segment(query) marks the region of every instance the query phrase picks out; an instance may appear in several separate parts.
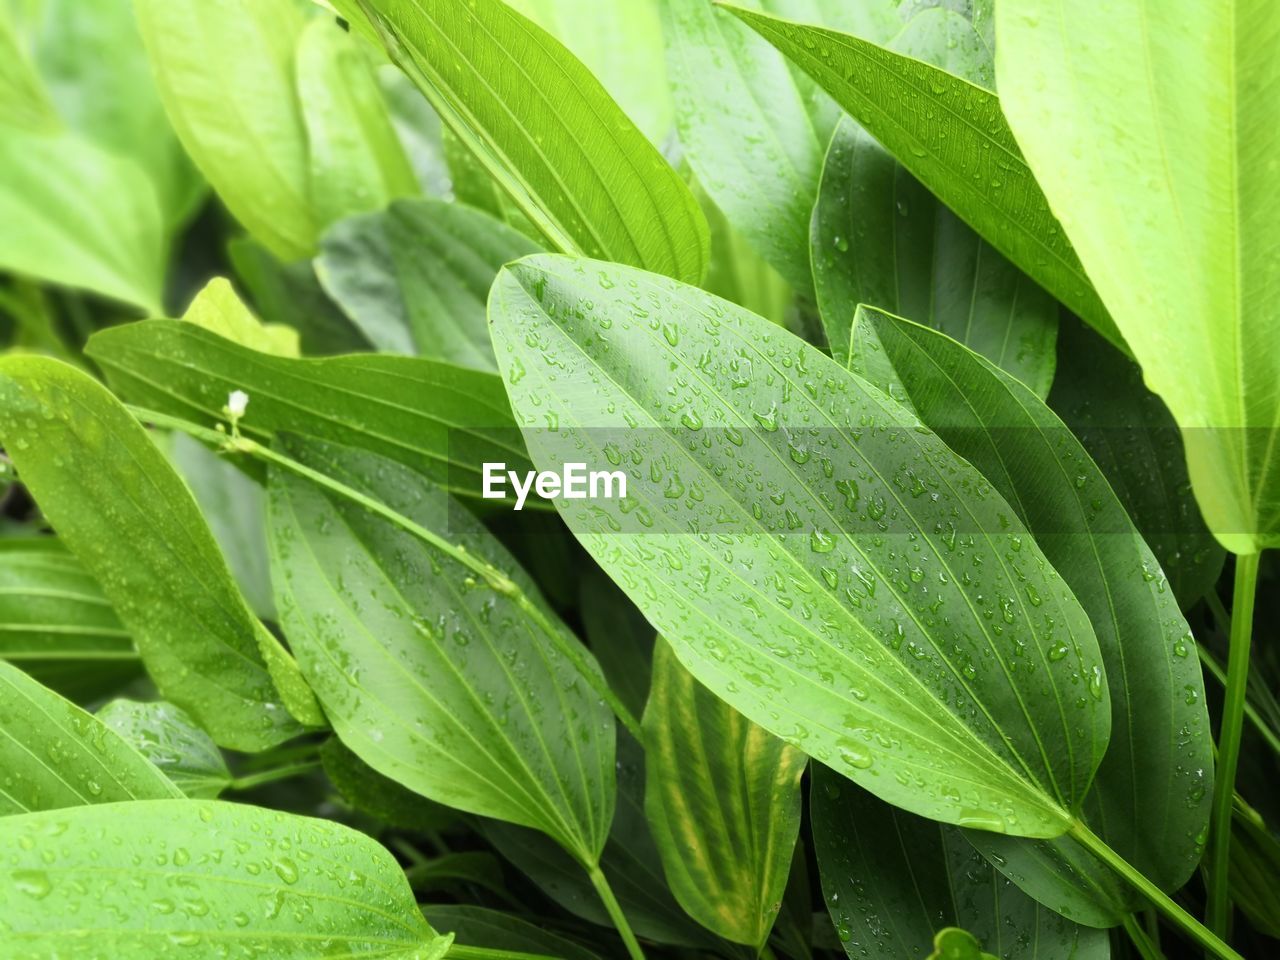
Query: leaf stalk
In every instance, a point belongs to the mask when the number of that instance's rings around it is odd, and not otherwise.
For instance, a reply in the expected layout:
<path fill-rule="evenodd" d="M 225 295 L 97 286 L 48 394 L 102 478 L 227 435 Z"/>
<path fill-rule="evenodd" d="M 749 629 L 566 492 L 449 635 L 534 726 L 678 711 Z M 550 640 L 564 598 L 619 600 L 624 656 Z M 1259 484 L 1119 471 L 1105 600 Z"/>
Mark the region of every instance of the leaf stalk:
<path fill-rule="evenodd" d="M 644 954 L 603 872 L 598 864 L 587 868 L 590 879 L 613 923 L 627 948 L 630 960 L 645 960 Z"/>

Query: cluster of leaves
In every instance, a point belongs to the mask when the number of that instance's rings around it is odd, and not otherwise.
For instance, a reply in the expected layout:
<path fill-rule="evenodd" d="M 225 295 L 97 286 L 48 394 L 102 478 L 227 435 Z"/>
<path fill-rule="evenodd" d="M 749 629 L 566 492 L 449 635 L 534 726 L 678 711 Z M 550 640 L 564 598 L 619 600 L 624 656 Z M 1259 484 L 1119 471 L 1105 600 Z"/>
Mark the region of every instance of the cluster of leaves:
<path fill-rule="evenodd" d="M 1267 955 L 1280 931 L 1280 803 L 1271 786 L 1280 743 L 1274 652 L 1250 653 L 1251 625 L 1272 622 L 1279 593 L 1259 554 L 1280 544 L 1280 268 L 1280 8 L 1269 0 L 1062 5 L 1038 0 L 757 0 L 737 6 L 675 0 L 0 0 L 0 497 L 0 958 L 388 958 L 831 957 L 907 960 Z M 522 471 L 580 461 L 628 474 L 623 498 L 532 503 L 518 513 L 480 497 L 486 463 Z M 1235 554 L 1232 609 L 1221 598 L 1227 551 Z"/>

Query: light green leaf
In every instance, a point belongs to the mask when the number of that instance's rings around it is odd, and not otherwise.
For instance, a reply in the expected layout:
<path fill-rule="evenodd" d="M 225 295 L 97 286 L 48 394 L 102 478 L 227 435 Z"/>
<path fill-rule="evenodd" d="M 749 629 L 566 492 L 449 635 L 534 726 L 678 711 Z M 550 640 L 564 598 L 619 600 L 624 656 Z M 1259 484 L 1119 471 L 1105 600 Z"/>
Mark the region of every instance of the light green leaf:
<path fill-rule="evenodd" d="M 1225 552 L 1206 527 L 1192 493 L 1185 452 L 1175 422 L 1162 401 L 1145 387 L 1141 369 L 1079 322 L 1063 323 L 1059 343 L 1059 361 L 1049 404 L 1077 438 L 1103 473 L 1155 556 L 1183 610 L 1191 609 L 1217 582 L 1225 561 Z"/>
<path fill-rule="evenodd" d="M 0 123 L 32 130 L 55 131 L 59 125 L 57 114 L 42 81 L 20 39 L 13 15 L 7 8 L 0 7 Z"/>
<path fill-rule="evenodd" d="M 692 282 L 699 282 L 706 268 L 708 237 L 705 220 L 686 184 L 611 99 L 598 80 L 553 37 L 499 0 L 340 0 L 335 4 L 351 22 L 377 32 L 390 55 L 420 87 L 442 118 L 555 248 L 632 264 Z"/>
<path fill-rule="evenodd" d="M 443 829 L 456 819 L 455 812 L 405 788 L 395 781 L 382 775 L 360 759 L 336 737 L 331 737 L 319 750 L 326 774 L 344 800 L 354 808 L 400 829 L 424 832 Z"/>
<path fill-rule="evenodd" d="M 319 231 L 310 202 L 307 134 L 295 89 L 294 52 L 305 22 L 294 0 L 134 0 L 138 22 L 168 119 L 191 158 L 238 221 L 280 258 L 291 261 L 311 254 Z"/>
<path fill-rule="evenodd" d="M 134 0 L 45 0 L 26 26 L 35 60 L 57 112 L 69 127 L 108 152 L 135 160 L 153 184 L 168 227 L 180 227 L 195 212 L 206 187 L 168 124 L 135 19 Z"/>
<path fill-rule="evenodd" d="M 464 205 L 432 200 L 407 200 L 394 203 L 387 211 L 351 218 L 335 225 L 324 236 L 316 270 L 323 286 L 377 349 L 396 353 L 415 354 L 479 369 L 496 370 L 485 317 L 486 296 L 500 266 L 540 250 L 536 243 L 497 220 Z"/>
<path fill-rule="evenodd" d="M 232 777 L 225 760 L 214 741 L 180 708 L 163 701 L 144 703 L 126 699 L 117 699 L 106 704 L 96 714 L 97 720 L 111 729 L 165 774 L 168 780 L 190 799 L 214 799 L 232 783 Z"/>
<path fill-rule="evenodd" d="M 929 822 L 889 806 L 820 765 L 814 765 L 810 795 L 813 841 L 825 900 L 844 952 L 851 958 L 875 960 L 922 960 L 931 954 L 936 929 L 951 924 L 962 925 L 1003 960 L 1107 960 L 1111 953 L 1106 932 L 1079 926 L 1032 900 L 982 858 L 955 828 Z"/>
<path fill-rule="evenodd" d="M 1280 7 L 1268 0 L 1203 3 L 1194 0 L 1110 5 L 1069 12 L 1057 0 L 1012 0 L 999 6 L 1000 49 L 997 66 L 1010 125 L 1096 287 L 1141 367 L 1148 387 L 1163 399 L 1182 429 L 1193 487 L 1211 531 L 1227 549 L 1244 554 L 1280 545 L 1280 392 L 1279 277 L 1275 252 L 1280 240 L 1280 60 Z"/>
<path fill-rule="evenodd" d="M 242 750 L 262 750 L 300 732 L 281 703 L 259 653 L 258 622 L 249 611 L 191 494 L 140 425 L 107 390 L 85 374 L 58 361 L 36 357 L 0 357 L 0 436 L 29 490 L 62 539 L 98 581 L 136 643 L 149 672 L 163 696 L 189 711 L 219 743 Z"/>
<path fill-rule="evenodd" d="M 663 63 L 663 38 L 658 9 L 659 0 L 512 0 L 510 5 L 556 37 L 600 82 L 611 96 L 652 143 L 662 148 L 673 128 L 673 106 Z"/>
<path fill-rule="evenodd" d="M 280 356 L 297 358 L 300 354 L 299 339 L 297 330 L 282 324 L 265 324 L 258 320 L 240 298 L 228 280 L 219 277 L 209 282 L 195 297 L 182 318 L 237 344 L 255 350 Z"/>
<path fill-rule="evenodd" d="M 107 805 L 0 819 L 0 846 L 11 852 L 0 878 L 0 914 L 6 921 L 6 946 L 22 958 L 108 956 L 121 960 L 151 960 L 168 956 L 212 960 L 243 952 L 249 944 L 274 960 L 309 960 L 316 956 L 318 935 L 334 950 L 353 956 L 395 956 L 401 960 L 440 960 L 453 938 L 436 934 L 419 912 L 396 859 L 373 840 L 340 824 L 238 804 L 192 800 L 162 800 Z"/>
<path fill-rule="evenodd" d="M 1109 710 L 1097 642 L 1083 610 L 999 494 L 907 411 L 797 338 L 746 311 L 686 286 L 626 267 L 558 257 L 532 257 L 503 269 L 489 301 L 495 345 L 533 460 L 545 469 L 568 460 L 628 465 L 628 495 L 624 500 L 556 501 L 569 527 L 668 640 L 692 674 L 754 722 L 896 804 L 936 819 L 1027 836 L 1056 837 L 1085 793 L 1108 738 Z M 1052 660 L 1048 653 L 1064 642 L 1069 655 Z M 1027 600 L 1029 583 L 1041 600 L 1037 609 Z M 557 416 L 560 430 L 544 429 Z"/>
<path fill-rule="evenodd" d="M 857 323 L 870 325 L 922 420 L 983 475 L 1004 496 L 1088 614 L 1100 646 L 1112 705 L 1112 739 L 1083 807 L 1083 819 L 1116 851 L 1164 890 L 1177 890 L 1198 865 L 1208 820 L 1213 766 L 1210 727 L 1194 640 L 1157 563 L 1102 474 L 1070 431 L 1027 387 L 956 342 L 927 328 L 863 307 Z M 1034 844 L 976 833 L 973 841 L 1027 891 L 1056 910 L 1090 925 L 1118 924 L 1136 904 L 1127 883 L 1108 872 L 1070 838 Z M 1048 637 L 1050 659 L 1071 654 L 1066 638 Z M 1042 603 L 1035 586 L 1023 587 L 1033 607 Z"/>
<path fill-rule="evenodd" d="M 673 894 L 694 919 L 723 938 L 760 949 L 767 941 L 781 903 L 799 831 L 801 815 L 800 779 L 808 763 L 804 754 L 758 727 L 696 681 L 677 659 L 668 644 L 660 640 L 655 649 L 652 693 L 644 715 L 646 766 L 645 808 Z"/>
<path fill-rule="evenodd" d="M 528 920 L 488 908 L 463 904 L 423 905 L 423 914 L 435 927 L 453 932 L 459 944 L 497 950 L 535 951 L 561 960 L 602 960 L 597 954 Z"/>
<path fill-rule="evenodd" d="M 83 701 L 120 686 L 140 672 L 140 659 L 127 630 L 122 625 L 97 582 L 74 556 L 62 550 L 58 542 L 44 537 L 39 540 L 0 540 L 0 659 L 14 663 L 47 686 L 72 699 Z"/>
<path fill-rule="evenodd" d="M 706 0 L 659 0 L 680 140 L 699 182 L 736 230 L 800 292 L 812 289 L 806 238 L 826 146 L 839 115 L 839 108 L 803 74 L 763 41 Z M 847 4 L 838 0 L 762 0 L 755 5 L 784 17 L 809 17 L 886 41 L 900 26 L 889 2 Z"/>
<path fill-rule="evenodd" d="M 284 430 L 367 449 L 405 464 L 459 493 L 479 497 L 483 462 L 507 462 L 509 469 L 528 469 L 499 378 L 493 375 L 418 358 L 366 355 L 311 360 L 288 359 L 248 350 L 192 325 L 173 321 L 149 321 L 103 331 L 92 338 L 86 352 L 102 365 L 114 387 L 138 405 L 205 424 L 225 420 L 222 409 L 231 390 L 244 390 L 251 399 L 240 429 L 247 436 L 263 439 Z"/>
<path fill-rule="evenodd" d="M 1005 122 L 997 95 L 938 68 L 838 31 L 787 22 L 746 9 L 727 7 L 804 69 L 915 177 L 1009 260 L 1119 346 L 1124 343 L 1052 213 Z M 903 88 L 911 89 L 915 96 L 901 96 Z"/>
<path fill-rule="evenodd" d="M 320 229 L 349 216 L 384 208 L 392 199 L 419 194 L 417 178 L 397 137 L 370 58 L 359 42 L 329 18 L 319 17 L 310 21 L 302 32 L 296 53 L 297 93 L 307 137 L 311 210 Z"/>
<path fill-rule="evenodd" d="M 159 313 L 165 256 L 165 246 L 161 214 L 154 189 L 135 163 L 108 153 L 72 133 L 47 134 L 0 126 L 0 268 L 48 281 L 88 290 Z"/>
<path fill-rule="evenodd" d="M 577 645 L 503 547 L 458 504 L 413 470 L 372 454 L 312 441 L 292 440 L 281 446 L 292 457 L 441 535 L 514 581 L 533 608 L 480 583 L 458 559 L 315 483 L 273 465 L 270 482 L 270 539 L 276 600 L 288 638 L 343 743 L 378 772 L 439 803 L 543 830 L 588 868 L 597 862 L 614 811 L 613 724 L 607 709 L 539 623 L 561 632 L 561 642 Z"/>

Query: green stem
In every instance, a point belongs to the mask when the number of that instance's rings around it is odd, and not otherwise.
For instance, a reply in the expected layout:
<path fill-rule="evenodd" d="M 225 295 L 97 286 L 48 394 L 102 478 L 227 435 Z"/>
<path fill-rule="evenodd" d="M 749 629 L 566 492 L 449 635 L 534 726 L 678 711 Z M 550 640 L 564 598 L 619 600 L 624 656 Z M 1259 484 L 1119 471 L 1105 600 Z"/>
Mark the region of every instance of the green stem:
<path fill-rule="evenodd" d="M 1259 569 L 1259 553 L 1237 556 L 1235 573 L 1225 697 L 1219 733 L 1218 757 L 1210 825 L 1210 856 L 1208 882 L 1208 903 L 1206 916 L 1209 927 L 1219 936 L 1225 936 L 1229 919 L 1229 865 L 1232 806 L 1246 697 L 1254 603 Z"/>
<path fill-rule="evenodd" d="M 776 955 L 767 942 L 761 946 L 758 956 L 760 960 L 777 960 Z"/>
<path fill-rule="evenodd" d="M 631 960 L 645 960 L 644 954 L 606 878 L 598 865 L 588 868 L 591 881 L 626 947 Z"/>
<path fill-rule="evenodd" d="M 1123 925 L 1131 940 L 1143 960 L 1164 960 L 1163 956 L 1158 948 L 1152 941 L 1135 915 L 1127 913 L 1124 918 Z"/>
<path fill-rule="evenodd" d="M 1244 960 L 1243 957 L 1192 916 L 1141 872 L 1130 864 L 1079 820 L 1074 820 L 1068 833 L 1103 862 L 1124 878 L 1173 924 L 1201 946 L 1223 960 Z"/>
<path fill-rule="evenodd" d="M 562 632 L 554 626 L 540 607 L 512 580 L 490 563 L 474 556 L 462 546 L 453 543 L 386 506 L 352 488 L 238 433 L 229 434 L 197 426 L 181 419 L 136 407 L 131 409 L 137 418 L 165 427 L 180 430 L 231 453 L 242 453 L 279 466 L 351 501 L 385 519 L 433 547 L 465 567 L 495 591 L 511 600 L 544 634 L 610 708 L 618 719 L 636 739 L 641 739 L 641 728 L 638 720 L 610 688 L 602 675 L 587 662 L 578 648 L 567 641 Z"/>
<path fill-rule="evenodd" d="M 292 777 L 321 767 L 320 761 L 310 761 L 271 769 L 233 779 L 229 788 L 238 791 L 244 791 Z"/>

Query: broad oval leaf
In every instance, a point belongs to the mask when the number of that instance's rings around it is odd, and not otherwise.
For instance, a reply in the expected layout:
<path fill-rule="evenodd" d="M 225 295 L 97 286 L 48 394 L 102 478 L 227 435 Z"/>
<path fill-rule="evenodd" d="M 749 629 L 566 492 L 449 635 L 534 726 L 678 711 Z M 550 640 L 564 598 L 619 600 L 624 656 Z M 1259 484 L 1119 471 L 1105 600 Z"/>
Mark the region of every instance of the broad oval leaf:
<path fill-rule="evenodd" d="M 1080 322 L 1063 322 L 1060 333 L 1058 363 L 1048 403 L 1078 439 L 1100 469 L 1159 562 L 1160 568 L 1185 611 L 1198 603 L 1217 582 L 1225 561 L 1225 552 L 1206 527 L 1192 492 L 1185 453 L 1177 426 L 1164 403 L 1144 385 L 1141 369 Z"/>
<path fill-rule="evenodd" d="M 405 464 L 462 494 L 479 497 L 483 463 L 503 461 L 512 469 L 528 468 L 500 380 L 494 375 L 420 358 L 362 355 L 317 359 L 290 359 L 247 349 L 186 322 L 146 321 L 103 331 L 91 338 L 86 352 L 102 366 L 114 388 L 140 406 L 201 423 L 224 420 L 222 409 L 231 391 L 244 390 L 251 399 L 240 428 L 244 435 L 264 440 L 283 430 L 367 449 Z"/>
<path fill-rule="evenodd" d="M 447 124 L 556 249 L 630 263 L 696 284 L 706 269 L 708 237 L 706 221 L 685 182 L 619 108 L 592 74 L 550 34 L 499 0 L 339 0 L 334 5 L 354 23 L 379 36 L 391 56 L 417 84 Z"/>
<path fill-rule="evenodd" d="M 539 956 L 545 955 L 556 960 L 602 960 L 598 954 L 529 920 L 489 908 L 464 904 L 423 905 L 423 914 L 436 928 L 448 930 L 454 934 L 458 944 L 498 951 L 516 951 L 523 956 L 533 951 Z M 492 960 L 503 960 L 501 954 Z"/>
<path fill-rule="evenodd" d="M 320 755 L 326 775 L 345 801 L 355 809 L 383 821 L 393 827 L 420 832 L 444 829 L 457 818 L 455 812 L 407 789 L 395 781 L 379 773 L 359 758 L 336 737 L 332 737 L 320 748 Z"/>
<path fill-rule="evenodd" d="M 1238 0 L 1228 3 L 1171 0 L 1154 5 L 1127 3 L 1089 9 L 1068 24 L 1056 2 L 1012 0 L 999 7 L 1001 46 L 997 64 L 1010 125 L 1108 309 L 1140 365 L 1147 385 L 1164 400 L 1182 429 L 1193 486 L 1210 528 L 1226 548 L 1242 554 L 1280 545 L 1280 457 L 1275 450 L 1280 415 L 1279 275 L 1275 250 L 1280 241 L 1280 104 L 1279 7 L 1268 0 Z"/>
<path fill-rule="evenodd" d="M 677 126 L 686 157 L 699 182 L 730 223 L 800 292 L 813 287 L 805 238 L 827 143 L 840 111 L 811 81 L 765 42 L 706 0 L 660 0 L 668 70 L 675 99 Z M 783 17 L 817 16 L 832 25 L 888 40 L 900 25 L 889 2 L 845 3 L 840 0 L 760 0 L 759 7 Z"/>
<path fill-rule="evenodd" d="M 485 317 L 487 293 L 501 265 L 539 251 L 539 245 L 499 221 L 465 205 L 432 200 L 396 201 L 387 211 L 350 218 L 335 225 L 324 236 L 316 270 L 323 286 L 376 348 L 383 351 L 422 356 L 483 370 L 496 370 Z"/>
<path fill-rule="evenodd" d="M 121 801 L 172 798 L 182 796 L 177 787 L 127 742 L 94 717 L 42 685 L 11 664 L 0 662 L 0 811 L 0 820 L 11 814 Z M 0 917 L 6 917 L 8 912 L 0 909 Z"/>
<path fill-rule="evenodd" d="M 144 703 L 126 699 L 117 699 L 106 704 L 96 713 L 96 719 L 114 731 L 155 766 L 187 797 L 194 799 L 214 799 L 233 782 L 224 757 L 210 736 L 184 711 L 170 703 L 162 701 Z"/>
<path fill-rule="evenodd" d="M 1125 344 L 1054 216 L 1002 115 L 998 96 L 934 66 L 838 31 L 788 22 L 730 5 L 729 9 L 812 75 L 823 88 L 920 181 L 997 250 L 1120 347 Z M 912 96 L 900 95 L 903 88 L 912 90 Z"/>
<path fill-rule="evenodd" d="M 0 359 L 0 436 L 31 493 L 63 540 L 95 577 L 132 636 L 153 680 L 166 698 L 188 710 L 222 745 L 245 750 L 263 750 L 301 731 L 279 698 L 258 648 L 261 625 L 249 611 L 188 489 L 144 430 L 107 390 L 78 369 L 47 358 L 14 356 Z"/>
<path fill-rule="evenodd" d="M 116 156 L 71 133 L 30 132 L 7 124 L 0 131 L 0 268 L 97 293 L 155 312 L 160 311 L 165 255 L 164 230 L 155 191 L 136 163 Z"/>
<path fill-rule="evenodd" d="M 291 440 L 282 449 L 306 465 L 443 536 L 468 554 L 491 564 L 516 583 L 532 608 L 481 583 L 459 560 L 357 504 L 279 467 L 272 467 L 269 490 L 273 584 L 285 631 L 304 671 L 344 743 L 372 768 L 440 804 L 541 829 L 588 867 L 597 862 L 614 812 L 614 729 L 609 710 L 534 618 L 561 632 L 560 643 L 578 645 L 507 552 L 466 510 L 414 471 L 376 455 L 312 441 Z M 594 670 L 588 652 L 578 654 Z"/>
<path fill-rule="evenodd" d="M 1158 564 L 1099 469 L 1063 423 L 1026 386 L 949 337 L 864 306 L 858 324 L 869 324 L 922 419 L 1002 493 L 1088 613 L 1101 649 L 1112 705 L 1111 741 L 1083 807 L 1084 820 L 1116 851 L 1164 890 L 1180 889 L 1200 862 L 1212 791 L 1213 761 L 1210 728 L 1195 641 Z M 1096 878 L 1107 871 L 1069 837 L 1038 845 L 975 834 L 979 848 L 992 852 L 1009 876 L 1042 901 L 1076 919 L 1096 925 L 1118 922 L 1137 905 L 1121 878 Z M 1065 657 L 1069 651 L 1062 645 L 1051 649 L 1050 657 Z"/>
<path fill-rule="evenodd" d="M 544 255 L 504 268 L 489 300 L 495 347 L 536 464 L 588 461 L 588 469 L 626 465 L 629 486 L 625 500 L 556 501 L 571 529 L 667 639 L 693 675 L 753 721 L 894 803 L 938 820 L 1047 838 L 1067 830 L 1071 810 L 1083 798 L 1107 741 L 1110 713 L 1096 638 L 1082 609 L 999 493 L 906 410 L 793 335 L 709 294 L 631 268 Z M 1069 655 L 1054 660 L 1049 653 L 1064 643 Z"/>
<path fill-rule="evenodd" d="M 676 658 L 669 645 L 660 640 L 655 649 L 652 691 L 644 716 L 646 759 L 645 808 L 673 894 L 692 918 L 725 939 L 760 949 L 767 942 L 781 903 L 800 828 L 801 809 L 800 780 L 808 761 L 803 753 L 758 727 L 696 681 Z"/>
<path fill-rule="evenodd" d="M 213 960 L 252 949 L 275 960 L 310 960 L 317 955 L 318 937 L 348 956 L 396 956 L 406 960 L 440 960 L 453 938 L 436 934 L 418 910 L 401 869 L 391 854 L 369 837 L 335 823 L 244 805 L 190 799 L 121 803 L 0 818 L 0 846 L 11 852 L 0 875 L 0 907 L 6 946 L 22 958 L 86 956 L 85 929 L 92 930 L 92 955 L 119 958 L 182 958 Z"/>
<path fill-rule="evenodd" d="M 196 294 L 183 315 L 183 319 L 242 346 L 266 353 L 295 358 L 301 355 L 298 330 L 286 325 L 262 323 L 250 310 L 226 278 L 219 277 L 212 280 Z"/>
<path fill-rule="evenodd" d="M 956 924 L 970 931 L 995 956 L 1004 960 L 1108 960 L 1111 951 L 1106 932 L 1079 926 L 1029 898 L 981 857 L 955 828 L 929 822 L 892 808 L 818 764 L 814 767 L 810 797 L 813 840 L 824 896 L 841 944 L 848 957 L 875 960 L 920 960 L 928 955 L 937 929 Z"/>
<path fill-rule="evenodd" d="M 294 0 L 134 0 L 138 22 L 166 112 L 186 151 L 239 222 L 284 260 L 294 260 L 312 253 L 318 230 L 310 203 L 307 134 L 295 90 L 294 52 L 306 20 Z"/>
<path fill-rule="evenodd" d="M 85 569 L 83 564 L 51 538 L 31 539 L 0 539 L 0 659 L 15 663 L 45 685 L 74 700 L 84 702 L 120 686 L 141 672 L 140 658 L 127 630 L 123 627 L 97 581 Z"/>

